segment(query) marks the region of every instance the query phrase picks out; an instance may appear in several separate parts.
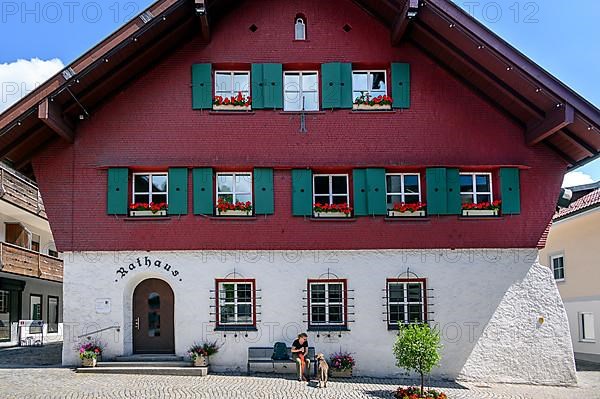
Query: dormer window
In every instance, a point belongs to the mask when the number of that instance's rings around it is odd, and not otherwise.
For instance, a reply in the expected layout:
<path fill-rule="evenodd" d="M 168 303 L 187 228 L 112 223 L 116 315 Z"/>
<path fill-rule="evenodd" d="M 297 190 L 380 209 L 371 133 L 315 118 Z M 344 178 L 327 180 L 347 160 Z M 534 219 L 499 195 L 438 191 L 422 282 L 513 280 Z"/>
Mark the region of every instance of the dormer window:
<path fill-rule="evenodd" d="M 295 28 L 295 40 L 306 40 L 306 24 L 304 18 L 300 17 L 298 17 L 297 19 L 296 17 Z"/>

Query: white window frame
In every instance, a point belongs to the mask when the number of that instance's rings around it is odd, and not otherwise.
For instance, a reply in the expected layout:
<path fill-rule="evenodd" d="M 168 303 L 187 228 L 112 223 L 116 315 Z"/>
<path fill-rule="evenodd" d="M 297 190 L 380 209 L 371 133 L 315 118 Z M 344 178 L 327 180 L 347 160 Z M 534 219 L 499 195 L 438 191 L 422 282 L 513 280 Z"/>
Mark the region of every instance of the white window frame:
<path fill-rule="evenodd" d="M 316 203 L 316 196 L 324 196 L 327 194 L 316 194 L 316 190 L 315 179 L 317 177 L 329 177 L 329 205 L 333 205 L 333 197 L 339 197 L 346 196 L 346 204 L 350 205 L 349 180 L 349 174 L 313 174 L 313 204 Z M 332 181 L 334 176 L 342 176 L 346 177 L 346 194 L 333 194 L 333 185 Z"/>
<path fill-rule="evenodd" d="M 592 343 L 596 343 L 595 330 L 595 318 L 593 312 L 579 312 L 578 315 L 579 332 L 580 338 L 580 342 Z M 585 331 L 585 316 L 591 316 L 591 320 L 590 320 L 592 336 L 590 337 L 586 336 Z"/>
<path fill-rule="evenodd" d="M 401 202 L 405 203 L 406 201 L 405 199 L 407 194 L 405 190 L 405 176 L 416 176 L 418 180 L 418 199 L 420 203 L 422 201 L 421 178 L 420 173 L 386 173 L 386 203 L 387 201 L 387 197 L 392 196 L 401 196 L 402 201 Z M 390 192 L 387 182 L 387 176 L 401 176 L 401 192 L 398 193 L 394 192 Z M 412 193 L 408 193 L 409 196 L 414 196 L 417 194 Z"/>
<path fill-rule="evenodd" d="M 169 183 L 168 172 L 150 172 L 144 173 L 141 172 L 137 173 L 132 173 L 132 203 L 136 203 L 136 195 L 149 195 L 149 204 L 153 202 L 152 198 L 153 194 L 152 187 L 152 176 L 158 175 L 166 177 L 166 188 L 165 192 L 157 192 L 156 195 L 165 195 L 167 206 L 168 204 L 168 185 Z M 135 192 L 135 177 L 137 176 L 151 176 L 151 177 L 148 183 L 149 185 L 149 192 Z"/>
<path fill-rule="evenodd" d="M 471 180 L 473 192 L 460 192 L 461 200 L 463 195 L 472 195 L 474 204 L 477 204 L 477 195 L 490 195 L 490 203 L 494 201 L 493 194 L 493 190 L 492 173 L 488 172 L 461 172 L 459 176 L 471 176 Z M 490 191 L 480 192 L 477 191 L 476 176 L 483 175 L 488 176 L 489 180 L 489 187 Z"/>
<path fill-rule="evenodd" d="M 319 78 L 319 72 L 315 70 L 315 71 L 304 70 L 300 71 L 284 71 L 283 81 L 284 87 L 284 111 L 291 112 L 300 112 L 302 111 L 315 112 L 320 110 L 320 105 Z M 304 108 L 304 103 L 301 104 L 301 110 L 292 110 L 286 109 L 286 104 L 285 97 L 287 92 L 292 93 L 297 93 L 300 98 L 304 98 L 304 93 L 316 93 L 317 102 L 316 100 L 317 107 L 316 109 L 306 110 Z M 315 74 L 317 83 L 315 90 L 311 90 L 307 91 L 303 89 L 303 78 L 304 74 Z M 286 78 L 287 75 L 294 75 L 299 74 L 299 91 L 292 91 L 287 89 Z"/>
<path fill-rule="evenodd" d="M 307 37 L 306 32 L 306 23 L 305 19 L 301 17 L 297 17 L 295 21 L 294 29 L 294 34 L 295 40 L 301 41 L 305 41 Z M 299 37 L 298 32 L 298 27 L 302 25 L 302 37 Z"/>
<path fill-rule="evenodd" d="M 550 256 L 550 265 L 553 275 L 554 280 L 557 282 L 561 282 L 565 281 L 566 274 L 565 273 L 565 258 L 564 254 L 560 253 L 561 254 L 555 254 Z M 562 273 L 563 277 L 557 279 L 555 276 L 555 269 L 554 260 L 561 258 L 562 260 Z"/>
<path fill-rule="evenodd" d="M 373 95 L 371 91 L 373 89 L 369 89 L 362 94 L 369 94 L 372 98 L 381 95 L 388 95 L 388 87 L 389 89 L 388 83 L 387 70 L 352 70 L 352 80 L 353 88 L 352 86 L 353 98 L 353 102 L 356 98 L 354 94 L 356 92 L 363 92 L 360 90 L 355 89 L 354 84 L 354 73 L 367 73 L 367 88 L 369 85 L 369 79 L 372 79 L 372 75 L 375 73 L 384 73 L 384 82 L 386 88 L 382 94 Z"/>
<path fill-rule="evenodd" d="M 236 200 L 237 195 L 245 195 L 250 194 L 250 201 L 253 205 L 253 191 L 254 177 L 252 172 L 218 172 L 216 175 L 216 182 L 215 186 L 216 194 L 216 200 L 218 203 L 219 195 L 233 195 L 233 204 L 239 201 Z M 236 192 L 236 177 L 242 175 L 249 176 L 251 180 L 250 183 L 250 192 Z M 232 186 L 233 192 L 223 192 L 219 191 L 219 176 L 223 175 L 233 175 L 233 181 Z"/>
<path fill-rule="evenodd" d="M 227 97 L 236 96 L 241 91 L 243 95 L 247 96 L 247 97 L 251 95 L 251 80 L 250 71 L 236 70 L 220 70 L 214 72 L 214 96 L 220 96 Z M 219 90 L 217 86 L 217 74 L 228 74 L 230 75 L 232 91 L 225 94 L 226 90 Z M 243 74 L 247 75 L 248 79 L 248 86 L 247 90 L 235 90 L 234 85 L 234 78 L 235 74 Z"/>
<path fill-rule="evenodd" d="M 388 280 L 386 290 L 387 302 L 388 326 L 396 327 L 397 323 L 392 322 L 390 317 L 391 313 L 391 305 L 401 305 L 404 309 L 404 320 L 401 322 L 406 325 L 413 324 L 413 321 L 409 320 L 409 305 L 421 305 L 421 323 L 427 323 L 426 304 L 425 282 L 417 280 L 413 281 L 400 281 Z M 421 293 L 421 301 L 415 302 L 408 302 L 408 284 L 419 284 Z M 403 285 L 404 287 L 403 291 L 404 295 L 403 301 L 399 302 L 395 301 L 391 302 L 390 289 L 390 285 Z"/>
<path fill-rule="evenodd" d="M 310 313 L 309 322 L 309 326 L 344 326 L 347 324 L 346 317 L 347 312 L 346 305 L 346 299 L 347 281 L 342 281 L 312 280 L 309 284 L 309 291 L 308 296 L 310 304 L 309 315 Z M 325 285 L 325 302 L 318 302 L 315 304 L 312 300 L 312 287 L 315 285 Z M 341 285 L 341 302 L 331 302 L 329 296 L 329 285 Z M 313 306 L 325 306 L 325 322 L 317 322 L 313 321 Z M 342 308 L 342 321 L 338 322 L 330 322 L 330 306 L 339 306 Z"/>
<path fill-rule="evenodd" d="M 255 282 L 252 280 L 236 280 L 234 281 L 220 280 L 217 285 L 218 291 L 218 304 L 219 320 L 217 320 L 217 326 L 248 325 L 254 325 L 255 321 Z M 238 285 L 250 285 L 250 302 L 241 302 L 238 297 Z M 251 321 L 238 321 L 239 315 L 238 305 L 250 305 L 250 312 Z M 223 313 L 222 310 L 225 306 L 229 306 L 233 304 L 234 310 L 234 321 L 223 322 L 221 319 Z M 226 302 L 224 285 L 234 285 L 234 302 Z"/>

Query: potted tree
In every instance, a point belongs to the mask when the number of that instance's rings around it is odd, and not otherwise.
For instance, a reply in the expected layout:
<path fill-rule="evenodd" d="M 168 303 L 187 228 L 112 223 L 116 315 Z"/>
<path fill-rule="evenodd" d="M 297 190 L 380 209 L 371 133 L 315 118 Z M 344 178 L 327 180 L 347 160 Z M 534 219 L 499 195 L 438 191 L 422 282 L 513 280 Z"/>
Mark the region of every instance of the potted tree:
<path fill-rule="evenodd" d="M 340 353 L 335 353 L 330 356 L 330 366 L 329 370 L 331 378 L 348 378 L 352 377 L 352 370 L 355 365 L 355 361 L 351 354 L 347 352 L 338 352 Z"/>
<path fill-rule="evenodd" d="M 218 352 L 220 348 L 216 341 L 209 343 L 195 343 L 188 349 L 188 353 L 193 362 L 195 367 L 208 367 L 210 363 L 210 357 Z"/>
<path fill-rule="evenodd" d="M 439 331 L 432 329 L 426 324 L 414 324 L 406 325 L 400 324 L 399 333 L 393 351 L 396 358 L 396 365 L 401 368 L 418 373 L 420 376 L 420 389 L 415 387 L 405 388 L 399 388 L 395 394 L 395 398 L 404 399 L 405 397 L 414 398 L 439 399 L 445 399 L 446 395 L 433 390 L 424 390 L 424 376 L 439 364 L 441 357 L 439 352 L 441 348 Z"/>

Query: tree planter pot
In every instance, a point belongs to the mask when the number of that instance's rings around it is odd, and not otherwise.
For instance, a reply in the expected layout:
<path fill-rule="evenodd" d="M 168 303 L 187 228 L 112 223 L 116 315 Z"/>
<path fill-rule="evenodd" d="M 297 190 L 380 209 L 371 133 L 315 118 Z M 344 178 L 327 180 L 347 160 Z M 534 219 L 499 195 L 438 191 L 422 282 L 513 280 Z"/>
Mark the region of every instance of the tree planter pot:
<path fill-rule="evenodd" d="M 427 213 L 423 210 L 421 210 L 413 212 L 408 211 L 406 212 L 402 212 L 390 210 L 389 212 L 388 210 L 388 217 L 394 218 L 407 217 L 425 217 Z"/>
<path fill-rule="evenodd" d="M 346 214 L 342 212 L 314 212 L 314 217 L 317 218 L 350 218 L 352 214 Z"/>
<path fill-rule="evenodd" d="M 362 111 L 387 111 L 392 109 L 392 105 L 379 105 L 357 104 L 353 104 L 353 110 Z"/>
<path fill-rule="evenodd" d="M 197 356 L 194 361 L 194 367 L 208 367 L 209 365 L 209 360 L 207 357 L 203 356 Z"/>
<path fill-rule="evenodd" d="M 216 111 L 235 111 L 239 112 L 250 111 L 252 110 L 251 106 L 247 106 L 227 105 L 213 105 L 213 110 Z"/>
<path fill-rule="evenodd" d="M 219 216 L 238 216 L 245 217 L 252 216 L 252 211 L 233 210 L 229 210 L 221 211 L 218 208 L 215 213 Z"/>
<path fill-rule="evenodd" d="M 463 216 L 498 216 L 499 212 L 496 208 L 496 210 L 481 210 L 473 209 L 471 210 L 463 210 L 462 213 Z"/>
<path fill-rule="evenodd" d="M 85 358 L 83 359 L 82 360 L 82 367 L 89 368 L 91 368 L 96 367 L 97 361 L 97 359 L 95 358 Z"/>
<path fill-rule="evenodd" d="M 145 210 L 141 211 L 131 210 L 130 212 L 130 216 L 133 217 L 156 217 L 167 216 L 167 210 L 161 210 L 154 213 L 153 212 L 149 210 Z"/>
<path fill-rule="evenodd" d="M 351 378 L 352 376 L 352 369 L 350 369 L 340 370 L 331 368 L 329 371 L 332 378 Z"/>

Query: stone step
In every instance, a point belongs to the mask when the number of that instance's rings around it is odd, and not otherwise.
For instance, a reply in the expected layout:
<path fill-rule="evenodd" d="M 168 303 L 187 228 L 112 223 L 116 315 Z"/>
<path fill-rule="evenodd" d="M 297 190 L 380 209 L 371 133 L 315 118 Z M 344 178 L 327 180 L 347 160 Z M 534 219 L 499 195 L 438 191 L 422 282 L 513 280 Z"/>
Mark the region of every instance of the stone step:
<path fill-rule="evenodd" d="M 190 361 L 126 361 L 115 361 L 107 362 L 103 361 L 97 363 L 97 367 L 136 367 L 140 368 L 147 367 L 190 367 L 194 364 Z"/>
<path fill-rule="evenodd" d="M 163 362 L 180 361 L 184 361 L 184 357 L 170 354 L 139 354 L 137 355 L 123 356 L 119 356 L 114 359 L 117 362 Z"/>
<path fill-rule="evenodd" d="M 77 368 L 76 373 L 93 374 L 118 374 L 141 375 L 158 375 L 181 376 L 206 376 L 208 373 L 208 368 L 204 367 L 186 367 L 104 367 L 82 368 Z"/>

